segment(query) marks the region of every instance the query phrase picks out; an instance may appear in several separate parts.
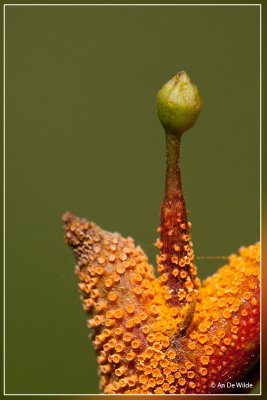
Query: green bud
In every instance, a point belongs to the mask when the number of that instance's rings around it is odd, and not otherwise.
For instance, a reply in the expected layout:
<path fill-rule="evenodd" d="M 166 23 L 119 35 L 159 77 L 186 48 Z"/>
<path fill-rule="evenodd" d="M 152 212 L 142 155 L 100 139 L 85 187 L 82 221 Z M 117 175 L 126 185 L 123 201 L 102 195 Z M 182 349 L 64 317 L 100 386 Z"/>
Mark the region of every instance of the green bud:
<path fill-rule="evenodd" d="M 157 106 L 159 118 L 167 133 L 178 135 L 180 135 L 194 125 L 198 117 L 202 105 L 202 101 L 198 89 L 195 84 L 192 83 L 186 72 L 182 71 L 178 73 L 161 88 L 157 96 Z"/>

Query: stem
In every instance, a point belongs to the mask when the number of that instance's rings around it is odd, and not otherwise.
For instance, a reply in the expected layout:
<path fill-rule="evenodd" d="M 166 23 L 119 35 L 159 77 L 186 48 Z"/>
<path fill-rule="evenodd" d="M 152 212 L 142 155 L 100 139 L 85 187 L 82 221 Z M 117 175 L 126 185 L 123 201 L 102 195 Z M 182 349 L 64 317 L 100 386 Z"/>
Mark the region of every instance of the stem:
<path fill-rule="evenodd" d="M 182 197 L 182 189 L 180 167 L 180 147 L 181 135 L 173 135 L 166 131 L 166 173 L 165 196 L 165 200 L 173 201 L 174 199 Z"/>
<path fill-rule="evenodd" d="M 161 209 L 161 216 L 160 239 L 158 243 L 160 248 L 159 267 L 160 282 L 166 287 L 168 287 L 169 296 L 167 296 L 167 300 L 173 307 L 177 307 L 180 311 L 182 317 L 179 329 L 183 331 L 190 323 L 192 319 L 199 285 L 199 281 L 196 275 L 196 267 L 194 263 L 194 256 L 190 233 L 190 228 L 191 224 L 187 221 L 187 212 L 183 195 L 180 167 L 180 147 L 181 135 L 166 131 L 166 175 L 165 194 Z"/>
<path fill-rule="evenodd" d="M 161 209 L 161 243 L 162 241 L 161 253 L 168 254 L 167 264 L 173 266 L 171 260 L 175 252 L 176 257 L 178 257 L 178 263 L 184 255 L 184 243 L 185 234 L 189 234 L 189 228 L 187 220 L 187 211 L 185 205 L 185 200 L 183 196 L 180 166 L 180 145 L 181 135 L 176 135 L 167 131 L 166 132 L 166 172 L 165 195 Z M 180 249 L 178 250 L 174 250 L 175 246 Z"/>

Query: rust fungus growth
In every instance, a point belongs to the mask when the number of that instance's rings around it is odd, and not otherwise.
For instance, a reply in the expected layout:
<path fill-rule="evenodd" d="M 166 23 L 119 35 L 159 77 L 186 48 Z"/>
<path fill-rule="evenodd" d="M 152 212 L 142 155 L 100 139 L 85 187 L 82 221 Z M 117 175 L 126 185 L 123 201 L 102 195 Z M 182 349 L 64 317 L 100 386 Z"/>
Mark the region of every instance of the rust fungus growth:
<path fill-rule="evenodd" d="M 182 134 L 194 124 L 201 108 L 201 100 L 198 90 L 186 73 L 181 72 L 166 84 L 158 94 L 158 114 L 166 132 L 167 159 L 166 188 L 161 211 L 160 237 L 156 243 L 160 253 L 157 257 L 159 278 L 155 278 L 153 266 L 148 263 L 147 256 L 131 237 L 125 238 L 119 234 L 105 231 L 94 223 L 67 213 L 63 215 L 66 242 L 70 245 L 77 260 L 75 271 L 80 281 L 79 287 L 85 311 L 89 313 L 88 327 L 93 329 L 92 341 L 96 351 L 99 368 L 101 392 L 108 394 L 189 394 L 220 393 L 225 391 L 216 383 L 235 382 L 244 378 L 257 362 L 259 353 L 259 325 L 260 243 L 241 248 L 239 254 L 230 256 L 227 264 L 220 268 L 218 272 L 201 283 L 198 277 L 190 231 L 191 224 L 187 219 L 188 213 L 183 196 L 179 163 L 180 142 Z"/>

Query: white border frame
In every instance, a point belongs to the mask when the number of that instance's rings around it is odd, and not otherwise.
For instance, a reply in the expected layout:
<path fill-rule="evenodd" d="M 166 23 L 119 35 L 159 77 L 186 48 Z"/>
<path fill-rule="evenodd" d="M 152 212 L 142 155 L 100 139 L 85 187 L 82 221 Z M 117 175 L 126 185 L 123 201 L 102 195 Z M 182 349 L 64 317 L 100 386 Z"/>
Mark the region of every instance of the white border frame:
<path fill-rule="evenodd" d="M 239 7 L 259 7 L 260 11 L 260 36 L 259 40 L 260 50 L 260 72 L 259 70 L 260 80 L 259 96 L 260 104 L 260 188 L 260 237 L 262 240 L 262 3 L 248 4 L 220 4 L 222 3 L 214 4 L 156 4 L 120 4 L 116 3 L 112 4 L 37 4 L 4 4 L 3 6 L 3 395 L 6 396 L 101 396 L 117 396 L 121 397 L 128 396 L 163 396 L 161 395 L 152 394 L 147 395 L 143 394 L 115 394 L 113 395 L 93 394 L 34 394 L 6 393 L 6 384 L 5 380 L 6 376 L 5 371 L 6 360 L 5 347 L 6 342 L 5 337 L 5 303 L 5 233 L 6 224 L 5 217 L 5 208 L 6 204 L 5 199 L 5 119 L 5 94 L 6 92 L 5 81 L 5 13 L 6 7 L 21 7 L 26 6 L 31 7 L 42 6 L 53 7 L 51 6 L 70 7 L 145 7 L 199 7 L 207 6 L 212 7 L 216 6 L 227 7 L 232 6 Z M 260 394 L 194 394 L 194 397 L 203 396 L 262 396 L 262 347 L 261 345 L 260 354 Z M 260 309 L 261 314 L 260 319 L 261 328 L 260 332 L 262 338 L 262 302 L 261 302 Z M 164 396 L 176 396 L 172 394 L 164 394 Z M 181 395 L 187 397 L 192 396 L 191 394 Z M 261 261 L 262 259 L 262 245 L 261 247 Z M 261 284 L 262 282 L 262 273 L 261 275 Z M 261 290 L 261 301 L 262 297 L 262 292 Z"/>

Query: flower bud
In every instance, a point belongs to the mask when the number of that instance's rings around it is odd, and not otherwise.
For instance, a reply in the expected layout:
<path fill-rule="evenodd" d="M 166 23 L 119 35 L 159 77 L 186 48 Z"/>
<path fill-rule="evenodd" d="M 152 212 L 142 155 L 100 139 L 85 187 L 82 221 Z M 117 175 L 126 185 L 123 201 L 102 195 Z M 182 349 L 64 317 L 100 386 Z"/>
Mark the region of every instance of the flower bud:
<path fill-rule="evenodd" d="M 161 88 L 157 96 L 157 106 L 159 118 L 167 133 L 178 135 L 180 135 L 194 125 L 198 117 L 202 105 L 202 101 L 198 89 L 195 84 L 192 83 L 186 72 L 182 71 L 178 73 Z"/>

